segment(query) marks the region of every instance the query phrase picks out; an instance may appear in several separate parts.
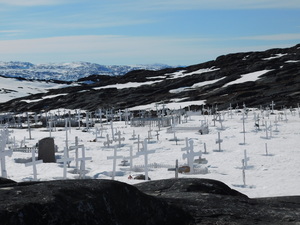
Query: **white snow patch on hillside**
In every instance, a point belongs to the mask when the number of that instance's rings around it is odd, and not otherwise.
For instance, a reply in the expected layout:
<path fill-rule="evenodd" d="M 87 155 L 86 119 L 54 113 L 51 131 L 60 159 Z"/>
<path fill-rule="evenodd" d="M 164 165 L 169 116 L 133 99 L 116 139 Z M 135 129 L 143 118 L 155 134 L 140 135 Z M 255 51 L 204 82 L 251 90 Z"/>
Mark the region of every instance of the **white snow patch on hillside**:
<path fill-rule="evenodd" d="M 296 63 L 300 62 L 299 60 L 289 60 L 284 63 Z"/>
<path fill-rule="evenodd" d="M 216 71 L 221 69 L 217 68 L 211 67 L 213 68 L 199 69 L 199 70 L 188 73 L 183 73 L 186 71 L 184 70 L 183 70 L 169 74 L 165 74 L 167 75 L 171 75 L 171 77 L 167 79 L 175 79 L 184 77 L 189 76 L 196 74 L 199 75 L 204 73 Z"/>
<path fill-rule="evenodd" d="M 145 85 L 153 85 L 151 84 L 162 82 L 160 79 L 159 81 L 155 81 L 139 82 L 130 82 L 122 84 L 116 83 L 118 84 L 108 85 L 107 86 L 92 88 L 95 90 L 105 89 L 112 88 L 122 89 L 127 88 L 135 88 Z"/>
<path fill-rule="evenodd" d="M 189 87 L 183 87 L 175 89 L 170 90 L 169 92 L 172 93 L 178 93 L 186 91 L 190 91 L 195 89 L 198 88 L 208 85 L 213 84 L 225 78 L 226 77 L 221 77 L 223 78 L 216 79 L 214 80 L 204 81 L 196 83 Z"/>
<path fill-rule="evenodd" d="M 275 54 L 275 56 L 272 56 L 267 58 L 263 58 L 263 60 L 270 60 L 282 57 L 283 56 L 287 55 L 287 53 L 284 54 L 280 53 L 279 54 Z"/>
<path fill-rule="evenodd" d="M 21 100 L 27 103 L 39 102 L 40 101 L 45 99 L 49 99 L 61 96 L 67 95 L 67 93 L 62 93 L 64 94 L 51 95 L 45 96 L 40 99 L 28 100 Z"/>
<path fill-rule="evenodd" d="M 70 85 L 61 84 L 57 84 L 48 82 L 34 81 L 35 82 L 29 81 L 19 80 L 12 78 L 8 78 L 0 77 L 0 103 L 3 103 L 9 101 L 13 99 L 27 96 L 32 94 L 45 93 L 50 89 L 57 89 L 69 86 Z"/>
<path fill-rule="evenodd" d="M 258 80 L 260 76 L 272 70 L 261 70 L 263 71 L 258 71 L 246 74 L 241 75 L 241 78 L 237 79 L 237 80 L 230 82 L 224 85 L 223 87 L 226 87 L 234 84 L 238 84 L 250 81 L 254 81 Z"/>

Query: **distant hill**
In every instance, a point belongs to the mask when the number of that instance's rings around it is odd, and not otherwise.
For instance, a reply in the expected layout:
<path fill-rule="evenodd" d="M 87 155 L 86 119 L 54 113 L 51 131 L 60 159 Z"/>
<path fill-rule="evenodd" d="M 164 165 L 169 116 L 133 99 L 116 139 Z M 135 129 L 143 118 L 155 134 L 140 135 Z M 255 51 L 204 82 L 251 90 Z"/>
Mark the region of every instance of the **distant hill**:
<path fill-rule="evenodd" d="M 71 84 L 34 94 L 19 98 L 0 104 L 1 111 L 36 111 L 60 108 L 95 110 L 99 108 L 110 108 L 121 109 L 144 105 L 153 106 L 157 103 L 179 103 L 189 102 L 200 107 L 218 107 L 218 109 L 227 109 L 230 105 L 234 108 L 241 108 L 244 104 L 249 107 L 270 106 L 271 102 L 275 102 L 275 108 L 296 107 L 300 101 L 300 44 L 293 47 L 271 49 L 266 51 L 237 53 L 220 56 L 214 60 L 199 64 L 186 67 L 168 68 L 157 70 L 133 70 L 122 76 L 115 76 L 95 75 L 83 78 Z M 10 91 L 19 91 L 15 89 Z"/>
<path fill-rule="evenodd" d="M 34 64 L 27 62 L 0 62 L 0 75 L 7 77 L 19 77 L 27 79 L 40 80 L 50 80 L 71 81 L 75 81 L 81 78 L 91 75 L 111 75 L 109 76 L 123 75 L 130 71 L 135 70 L 145 69 L 150 70 L 157 70 L 169 67 L 171 67 L 167 65 L 161 64 L 137 65 L 111 65 L 109 66 L 86 62 L 61 63 L 43 64 Z"/>

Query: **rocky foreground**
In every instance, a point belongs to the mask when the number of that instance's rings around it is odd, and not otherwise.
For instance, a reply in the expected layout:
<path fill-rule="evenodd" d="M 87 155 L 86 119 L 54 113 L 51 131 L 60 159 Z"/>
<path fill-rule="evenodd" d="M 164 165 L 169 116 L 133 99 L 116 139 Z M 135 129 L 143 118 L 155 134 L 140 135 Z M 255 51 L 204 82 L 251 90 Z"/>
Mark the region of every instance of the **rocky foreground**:
<path fill-rule="evenodd" d="M 300 224 L 300 196 L 252 199 L 230 188 L 223 183 L 215 180 L 190 178 L 160 180 L 141 183 L 133 186 L 120 182 L 108 180 L 62 180 L 39 182 L 26 182 L 18 183 L 0 177 L 0 225 L 29 224 L 76 224 L 135 225 L 152 225 L 219 224 Z"/>

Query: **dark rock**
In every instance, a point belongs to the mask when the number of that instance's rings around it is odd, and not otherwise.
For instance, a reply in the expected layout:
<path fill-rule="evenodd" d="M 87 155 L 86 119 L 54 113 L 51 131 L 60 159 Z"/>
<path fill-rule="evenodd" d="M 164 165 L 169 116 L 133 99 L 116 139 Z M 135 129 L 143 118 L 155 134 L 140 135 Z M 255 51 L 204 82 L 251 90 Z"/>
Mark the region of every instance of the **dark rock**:
<path fill-rule="evenodd" d="M 168 204 L 164 201 L 140 192 L 137 188 L 127 184 L 119 182 L 106 180 L 68 180 L 64 181 L 32 182 L 14 184 L 0 185 L 0 220 L 1 225 L 6 225 L 22 224 L 26 225 L 43 224 L 75 224 L 82 225 L 87 224 L 91 225 L 93 224 L 114 225 L 119 224 L 138 225 L 142 224 L 149 225 L 164 225 L 168 224 L 173 225 L 179 225 L 190 224 L 191 216 L 179 208 Z"/>
<path fill-rule="evenodd" d="M 230 188 L 221 182 L 207 179 L 202 179 L 184 178 L 182 179 L 173 179 L 153 181 L 134 185 L 141 191 L 167 201 L 169 204 L 178 206 L 193 216 L 195 224 L 228 224 L 249 225 L 256 224 L 265 225 L 300 224 L 300 196 L 281 197 L 273 198 L 265 198 L 251 199 L 244 195 Z"/>
<path fill-rule="evenodd" d="M 14 181 L 6 178 L 0 177 L 0 185 L 9 184 L 17 183 Z"/>
<path fill-rule="evenodd" d="M 145 182 L 132 186 L 121 182 L 106 180 L 76 180 L 16 183 L 3 179 L 4 183 L 0 185 L 0 225 L 21 224 L 25 225 L 44 224 L 103 224 L 138 225 L 143 224 L 148 225 L 205 224 L 235 224 L 286 225 L 300 224 L 300 196 L 294 196 L 250 199 L 245 195 L 216 180 L 191 178 L 169 179 Z"/>
<path fill-rule="evenodd" d="M 141 174 L 134 176 L 134 179 L 139 180 L 146 180 L 146 179 L 145 175 Z M 149 176 L 148 179 L 149 180 L 151 180 Z"/>

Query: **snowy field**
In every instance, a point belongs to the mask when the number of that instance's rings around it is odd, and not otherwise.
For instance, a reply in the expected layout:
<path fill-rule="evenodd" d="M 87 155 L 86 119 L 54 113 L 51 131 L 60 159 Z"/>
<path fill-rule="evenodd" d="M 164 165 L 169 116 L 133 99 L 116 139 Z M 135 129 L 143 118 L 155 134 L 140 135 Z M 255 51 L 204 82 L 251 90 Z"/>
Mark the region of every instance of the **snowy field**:
<path fill-rule="evenodd" d="M 202 152 L 202 157 L 207 160 L 207 164 L 200 164 L 194 163 L 195 169 L 195 174 L 179 174 L 179 178 L 206 178 L 219 180 L 250 197 L 260 197 L 279 196 L 300 195 L 300 115 L 297 108 L 293 114 L 290 110 L 284 111 L 274 111 L 274 114 L 267 115 L 259 110 L 253 110 L 249 112 L 243 123 L 242 113 L 233 111 L 233 116 L 226 112 L 221 114 L 222 123 L 213 120 L 213 116 L 193 115 L 185 119 L 182 117 L 183 123 L 174 126 L 178 128 L 176 132 L 167 132 L 169 127 L 163 127 L 159 128 L 154 126 L 133 127 L 123 121 L 117 121 L 113 123 L 113 132 L 110 123 L 102 123 L 104 131 L 95 143 L 95 128 L 91 128 L 89 132 L 83 132 L 83 127 L 79 128 L 73 127 L 67 131 L 63 128 L 57 128 L 50 133 L 46 128 L 31 129 L 31 141 L 27 129 L 11 129 L 10 138 L 15 140 L 15 145 L 20 146 L 24 140 L 27 147 L 35 146 L 39 140 L 50 136 L 54 137 L 54 141 L 59 150 L 55 153 L 56 160 L 64 157 L 64 148 L 67 143 L 69 147 L 75 145 L 75 137 L 78 137 L 80 145 L 84 145 L 86 157 L 93 158 L 85 162 L 86 170 L 85 179 L 112 179 L 113 161 L 106 158 L 114 155 L 114 145 L 119 145 L 116 141 L 109 147 L 104 145 L 108 133 L 110 138 L 119 131 L 125 139 L 117 149 L 117 156 L 128 157 L 130 154 L 130 148 L 132 145 L 133 154 L 137 154 L 138 148 L 137 140 L 132 137 L 134 132 L 141 140 L 150 137 L 147 146 L 148 151 L 154 150 L 156 152 L 148 155 L 149 173 L 150 180 L 155 180 L 175 177 L 175 171 L 168 171 L 168 167 L 175 167 L 175 162 L 177 158 L 180 166 L 187 164 L 187 160 L 183 158 L 183 154 L 187 152 L 182 150 L 186 145 L 186 138 L 193 140 L 194 152 Z M 11 157 L 5 157 L 7 177 L 18 182 L 33 180 L 33 167 L 24 165 L 31 161 L 31 153 L 19 152 L 14 151 Z M 145 181 L 140 180 L 128 179 L 128 175 L 143 174 L 144 156 L 134 157 L 131 172 L 129 166 L 121 166 L 122 158 L 117 159 L 116 173 L 114 179 L 131 184 Z M 63 179 L 64 163 L 43 163 L 37 165 L 37 179 L 41 181 Z M 74 172 L 76 161 L 72 161 L 67 169 L 67 179 L 74 179 L 80 176 Z M 249 159 L 245 173 L 245 184 L 243 178 L 242 161 L 245 149 Z M 205 121 L 209 126 L 209 133 L 201 135 L 197 129 Z M 255 127 L 255 115 L 260 117 L 259 128 Z M 75 157 L 75 150 L 69 151 L 69 157 Z M 215 143 L 220 131 L 221 144 Z M 208 170 L 206 174 L 196 173 L 201 167 L 202 171 Z M 5 151 L 13 147 L 13 143 L 6 145 Z M 96 123 L 96 127 L 101 127 L 100 123 Z M 68 136 L 68 141 L 66 144 L 66 136 Z M 175 136 L 179 141 L 174 141 Z M 207 154 L 204 154 L 205 146 Z"/>

